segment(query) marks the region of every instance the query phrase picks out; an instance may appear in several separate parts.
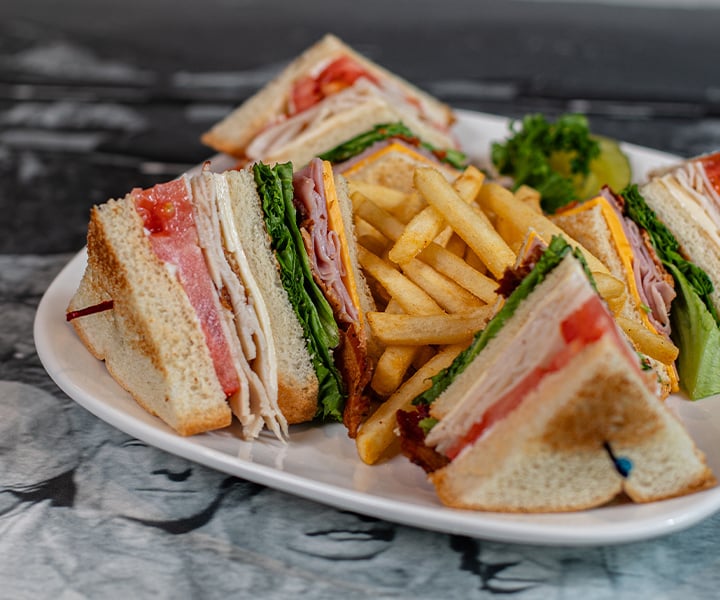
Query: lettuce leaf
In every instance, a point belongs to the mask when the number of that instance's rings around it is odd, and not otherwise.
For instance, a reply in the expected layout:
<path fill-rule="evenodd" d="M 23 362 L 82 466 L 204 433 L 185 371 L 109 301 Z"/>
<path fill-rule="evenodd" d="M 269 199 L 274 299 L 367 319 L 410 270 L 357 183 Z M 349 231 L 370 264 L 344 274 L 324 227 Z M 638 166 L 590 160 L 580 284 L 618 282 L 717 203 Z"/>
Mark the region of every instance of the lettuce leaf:
<path fill-rule="evenodd" d="M 280 276 L 294 310 L 303 328 L 312 362 L 319 381 L 320 389 L 318 409 L 318 416 L 342 421 L 342 409 L 345 402 L 341 375 L 333 363 L 332 350 L 339 345 L 339 332 L 331 307 L 313 279 L 308 256 L 297 223 L 296 212 L 293 202 L 292 167 L 290 163 L 278 164 L 274 168 L 258 162 L 253 168 L 255 180 L 260 197 L 267 231 L 271 239 L 271 244 L 280 267 Z"/>
<path fill-rule="evenodd" d="M 678 294 L 672 304 L 671 319 L 673 339 L 680 349 L 677 363 L 681 386 L 691 399 L 697 399 L 720 393 L 720 331 L 713 316 L 707 308 L 703 300 L 677 266 L 670 264 L 666 266 L 676 280 Z"/>
<path fill-rule="evenodd" d="M 524 117 L 519 128 L 516 120 L 511 125 L 512 136 L 503 143 L 493 143 L 491 149 L 491 159 L 500 174 L 512 176 L 515 190 L 525 183 L 541 192 L 541 203 L 544 211 L 552 213 L 577 198 L 577 192 L 573 176 L 585 176 L 589 174 L 591 161 L 600 155 L 600 144 L 591 135 L 586 117 L 579 114 L 563 114 L 553 124 L 540 114 L 529 114 Z M 560 173 L 553 165 L 552 159 L 560 153 L 567 154 L 569 174 Z"/>
<path fill-rule="evenodd" d="M 452 149 L 439 149 L 428 143 L 421 141 L 410 129 L 400 122 L 377 125 L 372 129 L 355 137 L 318 156 L 334 164 L 347 160 L 359 154 L 377 142 L 396 137 L 415 142 L 420 146 L 431 152 L 442 162 L 446 163 L 459 170 L 463 170 L 467 165 L 467 158 L 462 152 Z"/>
<path fill-rule="evenodd" d="M 499 332 L 508 320 L 512 317 L 519 306 L 561 261 L 567 254 L 572 252 L 582 262 L 585 269 L 589 273 L 579 252 L 574 250 L 562 237 L 554 236 L 549 245 L 529 274 L 525 277 L 507 299 L 502 307 L 489 322 L 486 327 L 475 335 L 469 347 L 462 351 L 455 359 L 451 365 L 433 377 L 431 387 L 413 400 L 413 404 L 431 404 L 467 367 Z"/>

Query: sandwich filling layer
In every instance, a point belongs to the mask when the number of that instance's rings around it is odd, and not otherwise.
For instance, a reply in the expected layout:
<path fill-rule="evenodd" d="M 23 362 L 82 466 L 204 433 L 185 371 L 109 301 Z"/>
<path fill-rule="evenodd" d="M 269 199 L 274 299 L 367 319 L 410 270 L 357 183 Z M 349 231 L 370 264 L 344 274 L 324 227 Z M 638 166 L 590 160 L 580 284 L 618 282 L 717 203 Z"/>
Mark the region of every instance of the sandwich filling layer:
<path fill-rule="evenodd" d="M 228 325 L 236 333 L 239 345 L 234 357 L 237 368 L 248 380 L 249 394 L 230 397 L 230 407 L 243 425 L 243 434 L 250 439 L 256 437 L 264 424 L 280 438 L 287 433 L 287 423 L 279 409 L 277 400 L 278 392 L 277 364 L 267 310 L 257 283 L 253 277 L 235 225 L 227 181 L 222 175 L 204 173 L 192 180 L 196 225 L 211 276 L 224 302 L 230 305 L 232 317 Z"/>
<path fill-rule="evenodd" d="M 171 182 L 157 185 L 147 190 L 134 189 L 131 194 L 137 210 L 143 220 L 144 227 L 154 253 L 175 273 L 197 315 L 207 343 L 219 381 L 226 395 L 231 396 L 241 391 L 241 380 L 234 365 L 233 355 L 226 323 L 221 316 L 223 309 L 200 247 L 194 219 L 187 178 L 181 178 Z"/>
<path fill-rule="evenodd" d="M 348 57 L 342 57 L 328 64 L 325 60 L 315 68 L 319 75 L 309 75 L 296 81 L 290 95 L 287 111 L 266 125 L 245 149 L 245 154 L 248 160 L 260 160 L 274 154 L 308 130 L 313 130 L 325 121 L 359 107 L 369 101 L 376 100 L 386 104 L 410 121 L 415 120 L 423 123 L 444 134 L 448 131 L 445 114 L 433 115 L 432 108 L 420 99 L 409 95 L 398 85 L 389 79 L 369 72 Z"/>
<path fill-rule="evenodd" d="M 612 335 L 620 352 L 625 352 L 629 361 L 639 369 L 639 363 L 632 351 L 619 335 L 611 316 L 587 281 L 587 276 L 573 259 L 568 258 L 559 265 L 537 289 L 538 300 L 533 307 L 533 318 L 527 319 L 519 330 L 513 331 L 511 339 L 503 341 L 504 356 L 513 356 L 514 361 L 486 366 L 478 379 L 472 371 L 461 374 L 454 383 L 452 406 L 449 411 L 441 394 L 430 415 L 446 412 L 427 436 L 427 444 L 452 459 L 483 435 L 520 405 L 529 392 L 537 387 L 545 376 L 561 369 L 586 346 L 606 335 Z M 536 340 L 543 340 L 542 345 L 537 345 Z"/>
<path fill-rule="evenodd" d="M 441 149 L 421 140 L 407 127 L 402 123 L 396 122 L 377 125 L 370 130 L 360 134 L 321 154 L 320 158 L 330 161 L 338 172 L 349 175 L 387 154 L 398 153 L 404 154 L 414 162 L 424 162 L 431 165 L 435 165 L 439 162 L 445 163 L 458 170 L 465 168 L 468 158 L 460 151 L 453 149 Z"/>
<path fill-rule="evenodd" d="M 325 58 L 312 67 L 307 74 L 294 82 L 290 96 L 286 113 L 288 117 L 305 111 L 331 97 L 340 91 L 354 86 L 360 82 L 366 81 L 377 87 L 379 93 L 386 98 L 391 104 L 399 106 L 427 122 L 437 129 L 446 130 L 444 114 L 434 115 L 431 107 L 390 79 L 377 72 L 373 73 L 348 55 L 341 55 L 337 57 Z"/>
<path fill-rule="evenodd" d="M 311 264 L 312 271 L 334 310 L 336 318 L 341 322 L 350 323 L 359 321 L 359 302 L 356 283 L 349 267 L 348 242 L 345 236 L 332 174 L 330 164 L 314 158 L 308 166 L 293 175 L 293 186 L 300 219 L 300 229 Z"/>
<path fill-rule="evenodd" d="M 258 162 L 253 168 L 254 177 L 263 212 L 265 224 L 280 270 L 281 280 L 296 315 L 302 326 L 309 353 L 319 382 L 318 414 L 324 418 L 341 419 L 344 400 L 342 378 L 334 363 L 333 352 L 340 342 L 338 327 L 331 307 L 313 277 L 311 263 L 298 225 L 294 199 L 292 164 L 287 163 L 270 167 Z"/>

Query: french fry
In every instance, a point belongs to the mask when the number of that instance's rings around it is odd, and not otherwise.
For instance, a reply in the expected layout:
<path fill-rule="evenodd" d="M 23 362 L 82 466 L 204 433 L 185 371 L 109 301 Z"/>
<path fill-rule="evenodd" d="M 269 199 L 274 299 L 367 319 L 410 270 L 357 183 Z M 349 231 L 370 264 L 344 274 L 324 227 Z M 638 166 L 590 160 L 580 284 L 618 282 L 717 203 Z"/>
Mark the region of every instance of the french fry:
<path fill-rule="evenodd" d="M 472 249 L 468 247 L 465 252 L 464 259 L 468 266 L 469 266 L 482 275 L 485 276 L 488 281 L 495 283 L 496 281 L 486 276 L 487 271 L 487 267 L 480 259 L 477 255 Z"/>
<path fill-rule="evenodd" d="M 421 346 L 416 346 L 404 345 L 402 346 L 388 346 L 383 352 L 377 362 L 370 385 L 375 392 L 382 397 L 387 397 L 394 393 L 402 383 L 408 369 L 416 360 L 423 349 Z"/>
<path fill-rule="evenodd" d="M 414 191 L 408 195 L 407 202 L 394 213 L 399 220 L 406 224 L 417 214 L 423 210 L 427 205 L 425 199 L 416 191 Z"/>
<path fill-rule="evenodd" d="M 434 240 L 441 245 L 445 245 L 452 234 L 452 229 L 447 228 L 442 214 L 432 206 L 427 206 L 410 220 L 402 234 L 389 252 L 388 258 L 398 264 L 403 264 L 414 258 L 419 252 Z M 460 198 L 466 203 L 472 202 L 478 194 L 484 180 L 484 175 L 474 167 L 470 166 L 457 178 L 452 187 Z M 447 181 L 439 172 L 438 175 Z"/>
<path fill-rule="evenodd" d="M 457 234 L 453 232 L 452 235 L 448 241 L 444 246 L 445 249 L 459 257 L 464 257 L 467 248 L 467 244 Z"/>
<path fill-rule="evenodd" d="M 362 246 L 358 246 L 358 256 L 361 266 L 395 299 L 405 312 L 412 314 L 440 314 L 444 311 L 424 290 L 402 274 L 389 262 L 373 254 Z"/>
<path fill-rule="evenodd" d="M 412 364 L 415 370 L 419 369 L 426 363 L 436 354 L 437 350 L 437 346 L 432 346 L 429 345 L 425 346 L 416 347 L 420 349 L 419 350 Z M 399 348 L 408 346 L 395 346 Z"/>
<path fill-rule="evenodd" d="M 614 315 L 618 315 L 621 311 L 626 301 L 627 296 L 625 286 L 622 281 L 611 275 L 604 273 L 593 273 L 593 277 L 595 281 L 598 292 L 603 299 L 607 302 L 609 308 Z"/>
<path fill-rule="evenodd" d="M 459 353 L 465 348 L 467 344 L 458 344 L 442 348 L 439 352 L 419 369 L 363 423 L 356 438 L 356 446 L 360 457 L 366 464 L 375 464 L 396 439 L 394 431 L 396 424 L 395 414 L 399 410 L 409 410 L 413 399 L 431 386 L 431 378 L 443 369 L 448 367 Z"/>
<path fill-rule="evenodd" d="M 452 184 L 453 188 L 462 199 L 468 204 L 474 202 L 485 180 L 485 175 L 474 166 L 469 165 Z"/>
<path fill-rule="evenodd" d="M 478 202 L 483 209 L 493 213 L 499 218 L 503 218 L 513 223 L 515 227 L 521 231 L 526 232 L 530 229 L 534 229 L 547 244 L 554 234 L 564 237 L 571 246 L 579 248 L 582 252 L 592 272 L 610 273 L 604 264 L 595 257 L 576 240 L 572 238 L 542 214 L 538 214 L 529 206 L 515 197 L 512 192 L 495 183 L 487 183 L 482 187 L 478 196 Z"/>
<path fill-rule="evenodd" d="M 467 342 L 473 337 L 476 332 L 484 328 L 491 315 L 492 307 L 487 306 L 467 313 L 460 313 L 449 315 L 438 315 L 422 316 L 403 314 L 392 314 L 385 312 L 367 312 L 368 322 L 374 334 L 383 344 L 395 346 L 399 345 L 408 346 L 443 345 Z"/>
<path fill-rule="evenodd" d="M 420 253 L 418 258 L 463 287 L 485 302 L 493 302 L 496 297 L 495 290 L 497 286 L 496 282 L 468 264 L 461 258 L 454 255 L 450 251 L 432 243 Z M 367 201 L 359 205 L 356 215 L 356 223 L 361 219 L 379 231 L 391 241 L 396 240 L 404 229 L 404 225 L 397 219 L 371 201 Z"/>
<path fill-rule="evenodd" d="M 454 235 L 454 231 L 448 225 L 433 239 L 433 242 L 443 247 L 446 247 L 449 241 Z"/>
<path fill-rule="evenodd" d="M 677 357 L 679 353 L 679 349 L 670 341 L 662 335 L 652 332 L 638 322 L 622 317 L 617 316 L 616 320 L 618 324 L 628 336 L 635 344 L 638 351 L 664 364 L 671 364 Z"/>
<path fill-rule="evenodd" d="M 432 206 L 428 206 L 410 220 L 404 230 L 388 253 L 388 258 L 397 264 L 403 264 L 412 259 L 437 236 L 441 233 L 444 226 L 444 221 L 441 216 Z"/>
<path fill-rule="evenodd" d="M 539 191 L 527 185 L 521 185 L 514 193 L 516 198 L 520 201 L 531 207 L 537 214 L 542 214 L 541 203 L 540 205 L 541 195 Z"/>
<path fill-rule="evenodd" d="M 397 211 L 404 211 L 410 195 L 390 187 L 350 179 L 348 182 L 348 189 L 351 197 L 356 193 L 362 194 L 361 196 L 370 200 L 376 205 L 393 214 Z"/>
<path fill-rule="evenodd" d="M 475 207 L 474 201 L 485 179 L 485 175 L 476 168 L 471 165 L 452 183 L 453 187 L 457 192 L 459 196 L 469 204 Z M 434 238 L 434 242 L 441 246 L 446 247 L 450 239 L 453 238 L 462 240 L 453 230 L 449 225 L 446 225 L 442 231 Z M 482 214 L 483 218 L 486 215 Z"/>
<path fill-rule="evenodd" d="M 496 217 L 494 223 L 496 230 L 499 234 L 506 242 L 511 249 L 517 254 L 522 247 L 526 237 L 526 231 L 522 231 L 518 228 L 516 223 L 509 219 L 502 217 Z"/>
<path fill-rule="evenodd" d="M 355 230 L 357 242 L 365 247 L 377 255 L 382 255 L 386 250 L 389 244 L 388 238 L 386 237 L 366 220 L 360 217 L 356 216 L 354 220 Z"/>
<path fill-rule="evenodd" d="M 437 170 L 429 168 L 418 168 L 415 172 L 414 180 L 417 188 L 431 206 L 439 212 L 453 229 L 459 235 L 487 266 L 496 278 L 501 277 L 506 268 L 513 265 L 517 257 L 487 219 L 482 217 L 460 198 L 447 181 Z M 479 196 L 483 194 L 483 189 L 489 184 L 481 186 Z"/>
<path fill-rule="evenodd" d="M 387 346 L 379 358 L 370 384 L 372 389 L 383 398 L 389 396 L 396 391 L 403 381 L 408 368 L 417 360 L 421 353 L 421 348 L 417 346 L 404 346 Z M 387 306 L 384 314 L 405 314 L 397 301 L 391 299 Z"/>
<path fill-rule="evenodd" d="M 466 260 L 457 256 L 448 250 L 435 244 L 432 244 L 422 251 L 418 258 L 466 289 L 480 299 L 487 303 L 493 303 L 497 297 L 496 291 L 497 287 L 497 282 L 470 265 Z"/>
<path fill-rule="evenodd" d="M 349 191 L 352 198 L 356 193 L 369 200 L 395 218 L 405 224 L 414 216 L 425 208 L 427 204 L 420 194 L 415 191 L 407 193 L 385 186 L 357 181 L 349 180 Z M 352 201 L 355 208 L 356 199 Z"/>
<path fill-rule="evenodd" d="M 429 265 L 417 259 L 413 259 L 401 267 L 403 273 L 412 281 L 424 290 L 445 310 L 452 313 L 465 312 L 482 306 L 482 302 L 478 298 L 456 282 L 437 271 Z"/>
<path fill-rule="evenodd" d="M 360 217 L 369 223 L 391 241 L 397 240 L 404 230 L 405 226 L 402 222 L 387 211 L 370 200 L 365 197 L 365 201 L 357 204 L 355 210 L 355 218 Z"/>

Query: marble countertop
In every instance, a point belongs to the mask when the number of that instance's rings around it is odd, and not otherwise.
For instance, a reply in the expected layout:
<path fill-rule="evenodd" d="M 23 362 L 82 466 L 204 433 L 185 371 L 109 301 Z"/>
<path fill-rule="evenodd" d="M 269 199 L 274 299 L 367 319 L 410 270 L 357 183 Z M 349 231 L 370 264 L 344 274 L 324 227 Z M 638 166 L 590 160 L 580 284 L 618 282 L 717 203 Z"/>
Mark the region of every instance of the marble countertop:
<path fill-rule="evenodd" d="M 0 598 L 216 598 L 256 596 L 266 598 L 482 598 L 511 595 L 518 598 L 715 598 L 720 587 L 720 514 L 681 532 L 645 542 L 588 548 L 548 547 L 500 543 L 403 526 L 328 507 L 200 466 L 144 444 L 96 419 L 57 388 L 39 362 L 31 332 L 39 299 L 58 272 L 84 244 L 89 206 L 174 176 L 208 157 L 198 135 L 269 79 L 288 60 L 327 31 L 334 32 L 367 55 L 456 106 L 514 117 L 536 110 L 551 115 L 570 110 L 586 111 L 595 131 L 686 157 L 720 148 L 719 8 L 702 1 L 678 10 L 662 2 L 608 3 L 515 2 L 462 0 L 442 3 L 367 0 L 340 8 L 338 2 L 218 1 L 179 5 L 168 0 L 129 0 L 113 5 L 85 0 L 63 2 L 4 0 L 0 9 L 0 444 Z"/>

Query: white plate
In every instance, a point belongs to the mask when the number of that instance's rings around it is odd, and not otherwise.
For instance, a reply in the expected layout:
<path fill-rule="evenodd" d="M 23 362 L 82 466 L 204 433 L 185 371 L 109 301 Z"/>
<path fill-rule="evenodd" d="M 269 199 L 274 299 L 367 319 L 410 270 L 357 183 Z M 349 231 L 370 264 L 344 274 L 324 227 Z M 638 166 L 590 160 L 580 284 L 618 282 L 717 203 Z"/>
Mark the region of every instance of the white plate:
<path fill-rule="evenodd" d="M 80 252 L 61 272 L 44 295 L 37 312 L 34 329 L 37 351 L 48 373 L 69 396 L 107 423 L 158 448 L 239 477 L 343 509 L 417 527 L 501 541 L 543 544 L 584 545 L 627 542 L 659 536 L 691 526 L 720 509 L 720 487 L 679 498 L 643 505 L 621 504 L 570 514 L 515 515 L 454 510 L 441 505 L 422 471 L 401 456 L 379 466 L 367 466 L 358 459 L 354 445 L 341 425 L 293 427 L 287 446 L 267 435 L 252 443 L 240 441 L 233 428 L 187 438 L 180 437 L 159 420 L 146 413 L 110 377 L 102 364 L 89 354 L 64 319 L 65 309 L 81 278 L 86 260 L 85 252 Z M 705 454 L 713 471 L 720 474 L 720 396 L 692 403 L 675 396 L 669 401 Z M 459 112 L 458 137 L 471 156 L 481 159 L 488 154 L 490 141 L 506 135 L 506 119 L 469 112 Z M 672 156 L 637 147 L 626 146 L 637 175 L 674 160 Z"/>

